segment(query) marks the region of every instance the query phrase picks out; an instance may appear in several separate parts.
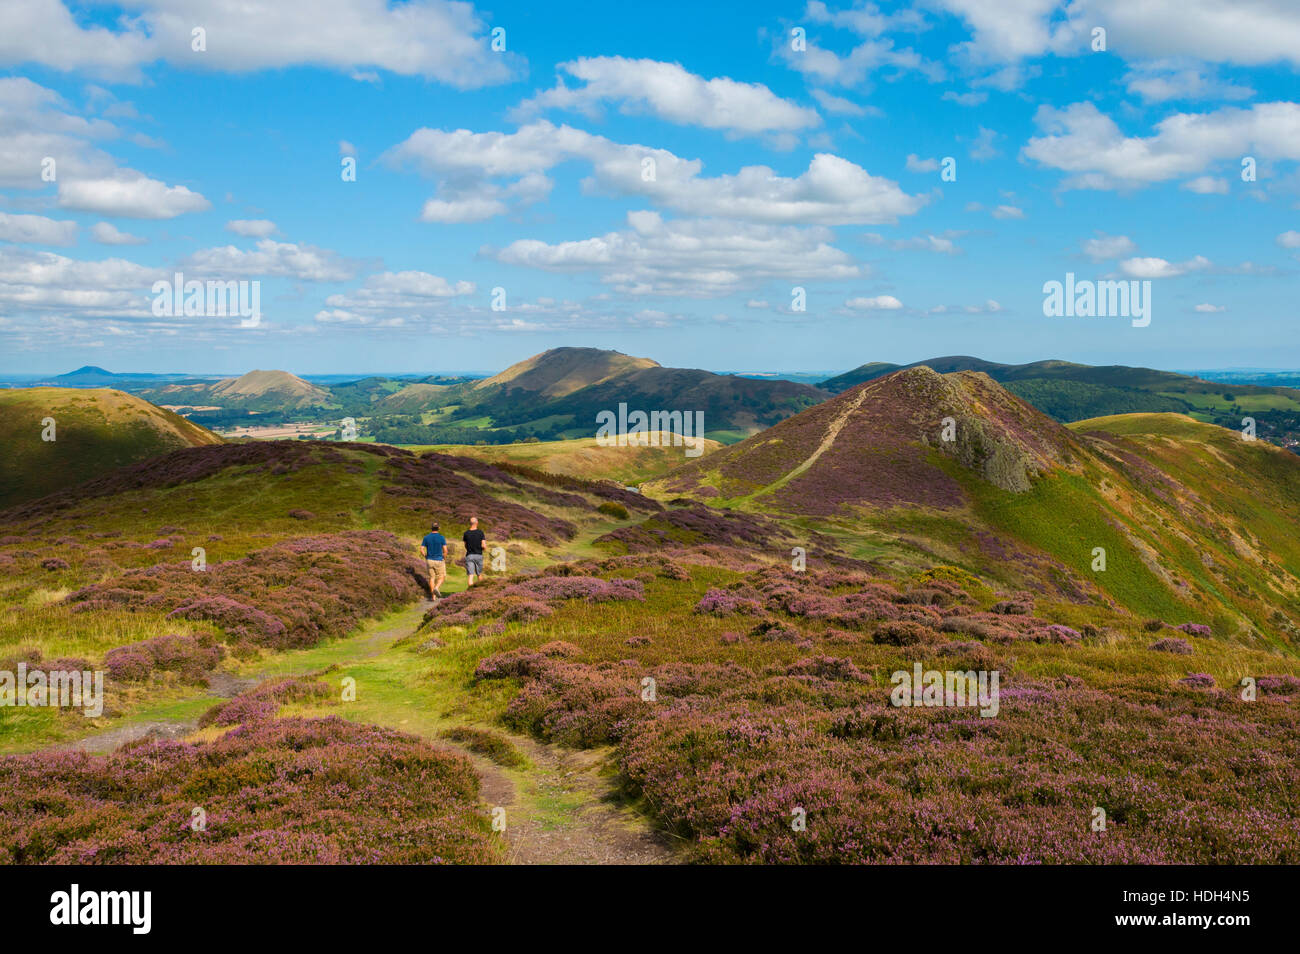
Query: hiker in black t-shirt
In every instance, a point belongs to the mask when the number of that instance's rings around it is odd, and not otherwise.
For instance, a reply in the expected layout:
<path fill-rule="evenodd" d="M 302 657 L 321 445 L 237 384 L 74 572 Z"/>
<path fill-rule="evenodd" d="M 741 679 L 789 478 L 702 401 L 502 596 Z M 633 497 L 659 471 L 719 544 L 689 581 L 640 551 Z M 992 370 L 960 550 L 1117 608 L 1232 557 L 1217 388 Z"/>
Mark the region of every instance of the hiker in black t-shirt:
<path fill-rule="evenodd" d="M 475 515 L 470 520 L 470 527 L 463 535 L 463 540 L 466 552 L 465 563 L 468 579 L 468 586 L 472 587 L 475 583 L 477 578 L 482 576 L 484 571 L 484 559 L 483 550 L 485 535 L 478 527 L 478 519 Z"/>

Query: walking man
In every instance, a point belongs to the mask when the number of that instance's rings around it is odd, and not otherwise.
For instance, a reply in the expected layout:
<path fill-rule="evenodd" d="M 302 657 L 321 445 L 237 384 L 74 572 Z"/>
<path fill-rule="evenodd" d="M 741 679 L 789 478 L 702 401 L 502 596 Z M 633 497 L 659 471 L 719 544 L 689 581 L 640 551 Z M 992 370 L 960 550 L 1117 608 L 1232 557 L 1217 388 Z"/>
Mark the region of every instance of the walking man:
<path fill-rule="evenodd" d="M 435 522 L 431 527 L 431 531 L 423 537 L 421 551 L 427 562 L 430 580 L 430 589 L 434 600 L 440 599 L 442 595 L 440 589 L 446 577 L 446 568 L 447 540 L 439 531 L 439 524 Z"/>
<path fill-rule="evenodd" d="M 483 575 L 484 563 L 483 551 L 485 535 L 478 527 L 478 520 L 477 516 L 471 516 L 469 529 L 462 535 L 466 551 L 465 562 L 468 579 L 468 586 L 472 587 L 478 578 Z"/>

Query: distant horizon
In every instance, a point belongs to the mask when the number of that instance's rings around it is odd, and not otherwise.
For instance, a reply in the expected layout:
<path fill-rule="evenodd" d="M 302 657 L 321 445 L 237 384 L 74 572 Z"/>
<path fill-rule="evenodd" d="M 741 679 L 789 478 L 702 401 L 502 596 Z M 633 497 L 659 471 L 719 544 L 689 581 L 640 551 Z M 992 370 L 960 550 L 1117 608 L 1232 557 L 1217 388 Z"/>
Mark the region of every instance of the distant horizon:
<path fill-rule="evenodd" d="M 212 371 L 139 369 L 123 370 L 93 363 L 81 364 L 61 371 L 23 372 L 0 371 L 0 380 L 9 381 L 48 379 L 73 373 L 84 367 L 97 367 L 114 375 L 149 375 L 206 378 L 227 378 L 238 377 L 256 370 L 283 371 L 305 379 L 331 377 L 384 377 L 391 378 L 440 376 L 457 377 L 491 377 L 517 361 L 512 361 L 494 369 L 371 370 L 301 371 L 290 366 L 252 368 L 230 371 Z M 989 358 L 982 354 L 931 354 L 925 358 L 903 361 L 874 358 L 845 367 L 806 369 L 779 368 L 756 370 L 719 369 L 704 367 L 699 369 L 719 375 L 833 377 L 870 363 L 883 363 L 907 365 L 945 357 L 965 356 L 1000 364 L 1023 365 L 1046 361 L 1063 361 L 1096 367 L 1111 366 L 1146 368 L 1173 373 L 1193 375 L 1203 372 L 1276 374 L 1285 373 L 1300 373 L 1300 366 L 1249 366 L 1237 365 L 1182 367 L 1116 362 L 1094 362 L 1058 357 L 1046 357 L 1023 361 Z M 661 362 L 663 367 L 686 367 Z M 651 355 L 632 355 L 657 360 Z"/>

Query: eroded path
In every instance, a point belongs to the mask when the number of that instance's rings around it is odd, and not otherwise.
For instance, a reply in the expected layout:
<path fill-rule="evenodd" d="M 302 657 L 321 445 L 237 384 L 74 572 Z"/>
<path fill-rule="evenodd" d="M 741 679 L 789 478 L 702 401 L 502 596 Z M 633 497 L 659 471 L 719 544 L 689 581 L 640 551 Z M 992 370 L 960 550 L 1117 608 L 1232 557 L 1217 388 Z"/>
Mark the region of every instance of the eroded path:
<path fill-rule="evenodd" d="M 815 450 L 800 464 L 773 482 L 750 495 L 753 498 L 773 493 L 808 470 L 824 453 L 832 447 L 839 434 L 853 415 L 858 411 L 866 396 L 865 390 L 845 407 L 827 428 L 825 435 Z"/>
<path fill-rule="evenodd" d="M 509 864 L 594 864 L 605 865 L 674 863 L 668 840 L 652 829 L 641 815 L 618 803 L 611 781 L 603 775 L 604 753 L 564 750 L 513 735 L 509 737 L 531 762 L 527 769 L 511 773 L 483 758 L 467 752 L 479 771 L 486 811 L 504 807 L 507 860 Z"/>

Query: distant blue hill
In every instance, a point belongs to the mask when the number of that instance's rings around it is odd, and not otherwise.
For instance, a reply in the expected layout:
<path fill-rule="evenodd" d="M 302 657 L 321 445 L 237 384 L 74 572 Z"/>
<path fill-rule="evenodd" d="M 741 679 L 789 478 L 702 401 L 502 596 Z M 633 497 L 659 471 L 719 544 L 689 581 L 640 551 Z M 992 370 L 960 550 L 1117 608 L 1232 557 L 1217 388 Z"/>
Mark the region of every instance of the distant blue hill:
<path fill-rule="evenodd" d="M 115 373 L 97 366 L 88 365 L 71 372 L 55 376 L 47 383 L 67 387 L 105 387 L 126 388 L 182 379 L 187 375 L 159 373 Z"/>

